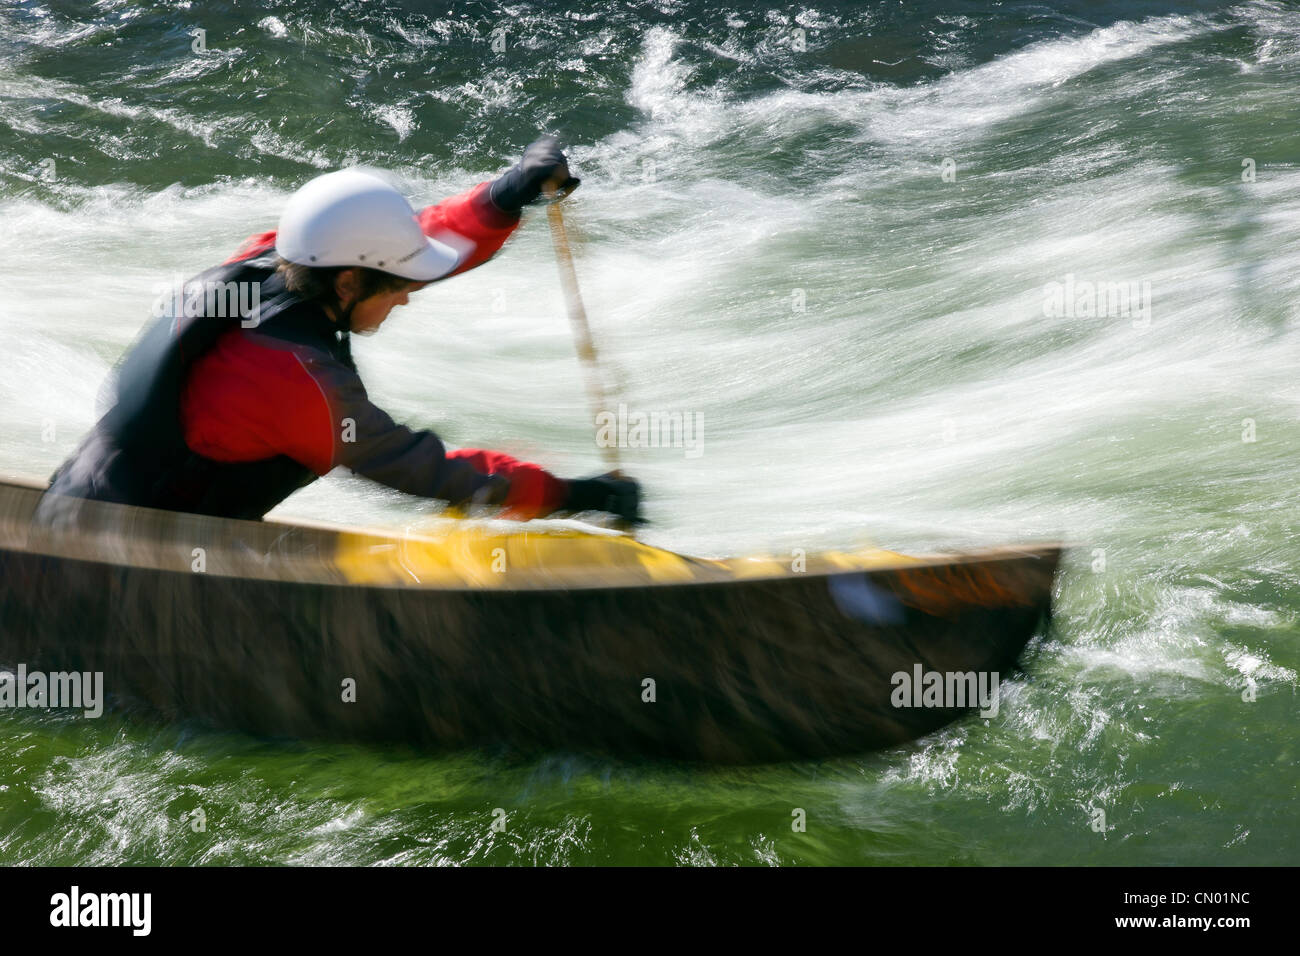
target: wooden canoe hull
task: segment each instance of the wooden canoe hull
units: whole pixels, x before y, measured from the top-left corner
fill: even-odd
[[[147,513],[143,520],[152,549],[178,557],[174,562],[121,560],[132,550],[100,529],[91,545],[74,533],[32,535],[28,526],[36,492],[6,484],[0,490],[0,663],[50,671],[101,671],[107,693],[146,704],[161,714],[264,735],[397,742],[435,748],[505,745],[734,763],[763,762],[857,753],[923,736],[965,712],[962,708],[894,707],[892,674],[915,671],[1011,673],[1023,648],[1048,615],[1059,549],[1008,550],[860,570],[725,578],[703,566],[697,580],[554,587],[443,587],[355,584],[284,569],[273,555],[312,549],[329,565],[329,532]],[[182,561],[200,541],[230,538],[230,551],[247,564],[240,574],[197,573]],[[355,701],[343,700],[348,680],[355,682]]]

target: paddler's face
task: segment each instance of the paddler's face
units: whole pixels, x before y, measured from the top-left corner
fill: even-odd
[[[393,308],[408,304],[410,294],[425,287],[429,283],[411,282],[398,290],[378,293],[360,301],[355,301],[360,289],[360,276],[357,270],[348,269],[338,275],[336,282],[336,290],[339,300],[345,311],[355,302],[350,319],[350,332],[361,335],[374,334],[388,317]]]

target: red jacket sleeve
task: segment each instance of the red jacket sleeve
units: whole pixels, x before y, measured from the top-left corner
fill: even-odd
[[[461,259],[457,267],[444,278],[459,274],[480,265],[495,255],[520,223],[520,214],[504,212],[492,203],[489,193],[490,182],[484,182],[461,194],[425,208],[416,215],[424,233],[449,245],[460,253]],[[273,230],[250,236],[224,264],[239,262],[266,254],[274,249],[277,232]]]
[[[518,460],[504,453],[479,449],[460,449],[447,452],[446,459],[469,462],[477,472],[502,475],[510,480],[510,488],[504,502],[506,516],[524,519],[548,515],[562,506],[568,493],[568,482],[553,475],[538,465]]]
[[[185,441],[192,450],[215,460],[229,462],[253,461],[284,454],[321,476],[340,464],[361,475],[404,492],[461,503],[484,491],[492,473],[510,480],[504,499],[498,499],[506,510],[504,516],[524,519],[546,515],[562,506],[570,485],[537,465],[520,461],[504,453],[473,449],[447,452],[435,433],[403,427],[371,402],[357,373],[314,348],[269,338],[253,330],[234,329],[222,337],[210,352],[197,360],[186,382],[180,409]]]
[[[449,275],[455,275],[476,267],[491,258],[519,225],[520,217],[518,213],[506,213],[492,203],[489,193],[490,182],[484,182],[464,193],[423,209],[417,216],[422,229],[427,236],[439,239],[463,251],[462,260]]]

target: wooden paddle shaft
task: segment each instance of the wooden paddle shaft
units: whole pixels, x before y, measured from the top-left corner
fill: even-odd
[[[595,347],[579,290],[572,254],[565,227],[560,201],[556,200],[548,206],[548,215],[562,286],[579,356],[583,364],[589,403],[594,416],[608,409],[605,391]],[[613,472],[621,474],[617,444],[601,445],[602,454]]]

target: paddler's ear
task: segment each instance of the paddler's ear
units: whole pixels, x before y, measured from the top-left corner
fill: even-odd
[[[341,308],[345,311],[357,302],[360,297],[362,282],[360,268],[346,268],[337,273],[334,279],[334,292],[336,300]]]

